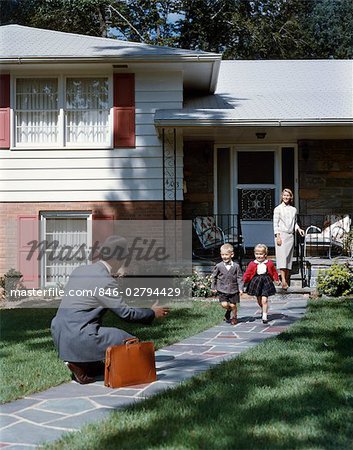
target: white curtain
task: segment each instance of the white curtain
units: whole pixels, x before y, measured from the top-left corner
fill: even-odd
[[[73,269],[88,262],[87,258],[88,254],[87,243],[88,243],[87,222],[87,218],[46,218],[46,234],[45,238],[49,245],[53,240],[59,244],[54,252],[50,245],[46,252],[45,270],[46,276],[46,284],[65,284]],[[79,250],[84,246],[85,252]]]
[[[54,78],[43,78],[35,79],[19,78],[16,82],[16,139],[17,143],[30,144],[56,144],[58,140],[58,118],[59,114],[58,103],[58,80]]]
[[[76,143],[109,144],[109,108],[108,97],[109,87],[107,78],[68,78],[66,81],[66,139],[67,143],[76,144]]]

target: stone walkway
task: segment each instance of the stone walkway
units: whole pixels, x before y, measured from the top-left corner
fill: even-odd
[[[218,364],[223,361],[233,358],[266,339],[282,332],[290,325],[303,316],[306,308],[307,296],[298,294],[287,294],[280,296],[276,295],[270,304],[269,324],[265,325],[261,322],[260,311],[254,301],[242,300],[239,311],[239,322],[235,327],[224,322],[219,325],[156,352],[157,381],[149,384],[117,389],[105,388],[103,380],[87,385],[80,385],[75,382],[64,384],[1,406],[0,421],[0,448],[24,450],[32,449],[42,443],[57,440],[64,432],[76,431],[85,424],[103,419],[112,411],[143,400],[155,394],[174,387],[179,383]]]

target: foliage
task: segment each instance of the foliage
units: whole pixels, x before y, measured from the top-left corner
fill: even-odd
[[[319,272],[317,283],[317,288],[320,295],[324,295],[336,297],[349,295],[353,293],[353,269],[349,265],[337,264],[333,264],[329,269]]]
[[[352,0],[318,0],[313,2],[314,6],[309,17],[303,17],[303,26],[306,30],[307,37],[311,51],[311,56],[315,58],[334,58],[351,59],[353,56],[353,4]]]
[[[107,28],[106,8],[109,2],[108,0],[9,0],[2,0],[3,11],[1,24],[8,23],[15,23],[39,28],[50,29],[59,31],[86,34],[96,36],[106,36]],[[11,11],[10,15],[6,12]],[[6,8],[3,7],[6,3]]]
[[[169,15],[175,12],[179,2],[171,0],[156,1],[138,0],[2,0],[3,13],[1,17],[1,24],[14,23],[41,28],[74,33],[105,37],[110,36],[126,40],[156,44],[173,45],[174,24],[169,22]]]
[[[348,234],[344,236],[343,242],[343,246],[345,253],[351,257],[353,257],[353,230],[352,228]]]
[[[18,271],[11,267],[5,275],[0,277],[0,294],[1,298],[12,301],[16,298],[13,292],[20,289],[25,289],[21,281],[23,274]]]
[[[223,59],[262,59],[353,58],[353,2],[349,0],[259,0],[255,1],[239,0],[49,0],[1,0],[2,12],[0,20],[1,24],[13,23],[61,31],[98,36],[111,36],[126,40],[215,52],[223,52]]]
[[[184,0],[185,17],[179,22],[180,28],[180,43],[182,47],[199,49],[208,51],[223,52],[224,59],[280,59],[323,58],[351,58],[353,50],[353,3],[349,0],[274,0],[244,1],[220,0],[216,1],[208,0],[198,0],[191,2]]]
[[[186,293],[191,291],[192,297],[209,297],[213,296],[211,289],[211,284],[212,280],[210,275],[205,276],[199,275],[196,271],[189,277],[185,278],[181,284]]]

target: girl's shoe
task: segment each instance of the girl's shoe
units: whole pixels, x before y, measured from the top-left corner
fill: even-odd
[[[225,322],[230,323],[230,321],[231,311],[229,310],[227,310],[224,317],[224,321],[227,321]]]

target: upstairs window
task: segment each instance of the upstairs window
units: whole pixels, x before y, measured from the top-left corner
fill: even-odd
[[[16,146],[21,147],[41,146],[46,147],[77,147],[82,146],[111,147],[111,138],[109,81],[107,77],[64,77],[52,78],[16,78],[16,96],[15,109],[16,131],[15,136]]]
[[[18,144],[31,145],[45,144],[54,145],[58,143],[59,125],[58,80],[54,78],[38,79],[29,79],[17,79],[16,90],[16,141]]]
[[[108,80],[103,78],[87,78],[83,79],[75,78],[68,78],[66,81],[66,103],[65,107],[66,131],[66,142],[69,144],[82,144],[90,143],[109,145],[109,114],[108,91]]]

